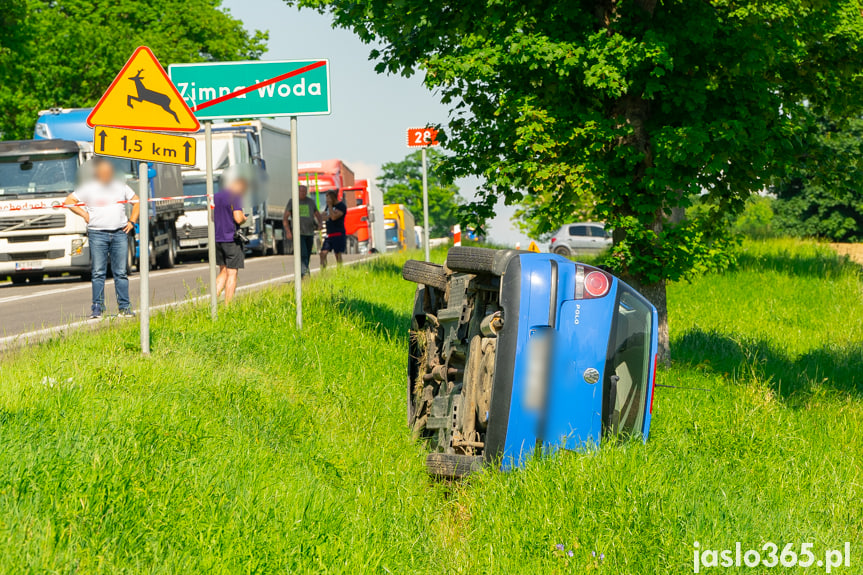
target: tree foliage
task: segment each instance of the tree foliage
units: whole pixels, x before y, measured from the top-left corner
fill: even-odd
[[[596,199],[596,215],[614,229],[615,244],[608,264],[643,287],[657,285],[650,297],[664,313],[664,280],[686,278],[724,258],[717,218],[668,220],[675,208],[686,208],[690,197],[706,189],[715,213],[739,211],[751,192],[761,189],[797,155],[813,114],[859,108],[863,94],[863,23],[860,0],[490,0],[467,2],[457,0],[286,0],[333,13],[335,25],[354,30],[361,39],[376,46],[371,52],[381,72],[408,74],[423,70],[425,84],[453,106],[445,146],[455,153],[447,167],[454,176],[477,174],[485,179],[475,211],[480,218],[490,216],[498,199],[517,204],[529,195],[541,232],[572,218],[572,207],[589,194]]]
[[[267,34],[257,31],[251,35],[244,29],[242,23],[220,8],[221,0],[113,0],[109,2],[95,2],[88,0],[6,0],[0,14],[0,127],[6,139],[31,137],[38,110],[53,107],[86,107],[95,103],[137,46],[148,45],[164,66],[177,62],[217,61],[259,58],[265,49]]]
[[[788,235],[811,237],[819,237],[842,242],[863,242],[863,119],[853,119],[839,122],[821,121],[818,132],[807,140],[807,153],[789,172],[788,176],[773,186],[772,190],[777,196],[774,207],[776,213],[774,225],[777,230]]]
[[[382,167],[382,174],[377,180],[384,193],[384,200],[386,204],[398,203],[407,205],[416,218],[417,224],[421,222],[423,210],[422,199],[422,168],[421,151],[415,151],[406,156],[403,161],[386,163]],[[462,202],[457,185],[445,183],[441,175],[441,166],[446,156],[434,148],[427,150],[430,233],[432,237],[447,237],[451,227],[459,221],[457,211]]]

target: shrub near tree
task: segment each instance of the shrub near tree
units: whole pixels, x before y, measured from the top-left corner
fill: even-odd
[[[863,242],[863,120],[856,118],[839,122],[822,121],[816,133],[807,140],[807,153],[789,171],[789,175],[771,188],[777,199],[774,205],[776,213],[775,226],[781,233],[801,237],[819,237],[838,242]]]
[[[241,22],[220,8],[221,0],[120,0],[89,2],[73,0],[3,0],[0,10],[0,131],[5,139],[23,139],[32,137],[38,110],[53,107],[85,107],[94,105],[136,47],[146,45],[152,49],[163,65],[180,62],[216,61],[258,59],[266,48],[267,33],[248,34]]]
[[[423,207],[422,200],[422,167],[421,150],[408,154],[403,161],[386,163],[382,167],[382,174],[378,179],[378,184],[383,191],[385,204],[405,204],[414,215],[418,224],[422,222]],[[458,208],[462,203],[458,187],[444,182],[441,173],[441,166],[445,155],[433,148],[427,150],[430,230],[431,237],[446,237],[454,224],[458,223]]]
[[[335,26],[348,28],[376,47],[371,52],[379,71],[409,75],[422,70],[425,84],[453,106],[445,146],[455,154],[445,165],[452,176],[479,175],[485,179],[474,211],[481,217],[492,215],[498,199],[517,204],[526,196],[543,198],[533,213],[547,230],[570,218],[581,197],[590,193],[596,200],[596,215],[615,230],[610,264],[658,305],[662,320],[663,355],[667,352],[665,281],[686,278],[722,263],[726,255],[717,218],[668,220],[674,208],[686,207],[690,196],[706,190],[715,212],[739,212],[747,197],[794,160],[811,117],[825,110],[858,110],[863,92],[863,21],[858,0],[781,0],[758,2],[670,0],[600,0],[577,2],[558,0],[494,0],[476,1],[286,0],[289,4],[308,6],[333,14]]]

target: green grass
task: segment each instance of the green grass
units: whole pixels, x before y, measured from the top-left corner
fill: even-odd
[[[693,540],[708,548],[760,548],[763,543],[815,543],[816,552],[853,543],[852,568],[833,573],[861,573],[863,459],[860,432],[863,427],[863,309],[860,270],[814,244],[779,241],[747,244],[736,270],[669,287],[674,366],[658,375],[658,383],[710,390],[657,389],[651,440],[531,461],[523,471],[482,473],[456,485],[431,481],[424,472],[424,447],[412,442],[405,424],[404,387],[408,318],[414,286],[400,279],[400,258],[382,258],[367,266],[344,269],[312,282],[306,291],[304,332],[294,330],[291,288],[283,287],[242,298],[214,324],[203,307],[170,312],[153,320],[153,357],[139,358],[137,329],[129,324],[34,347],[0,359],[0,573],[40,573],[692,573]],[[575,551],[571,559],[554,549],[558,542]]]

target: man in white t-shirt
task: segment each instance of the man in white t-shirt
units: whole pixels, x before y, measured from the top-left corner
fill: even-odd
[[[92,298],[91,319],[100,319],[105,308],[104,288],[109,258],[114,281],[120,317],[134,317],[131,307],[127,274],[128,236],[138,219],[140,209],[137,196],[128,185],[116,179],[112,164],[104,158],[96,157],[93,161],[94,179],[79,186],[65,201],[71,211],[83,218],[87,223],[92,276]],[[126,215],[126,204],[134,201],[130,219]],[[85,204],[78,207],[72,204]]]

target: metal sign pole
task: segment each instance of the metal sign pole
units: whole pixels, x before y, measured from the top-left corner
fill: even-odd
[[[206,188],[208,207],[208,215],[207,224],[209,277],[210,297],[210,304],[211,316],[213,320],[217,319],[218,311],[217,300],[218,302],[217,285],[216,252],[214,217],[214,195],[213,172],[212,149],[212,121],[205,121],[205,152],[206,174]]]
[[[139,236],[138,240],[139,248],[140,294],[139,298],[140,302],[139,314],[141,351],[144,356],[150,356],[150,312],[149,289],[150,250],[149,215],[150,217],[148,170],[148,162],[140,162],[139,167]]]
[[[423,197],[424,231],[424,239],[425,261],[430,261],[430,236],[428,188],[427,165],[427,147],[422,147],[422,175]]]
[[[300,234],[300,214],[298,169],[297,116],[291,116],[290,125],[291,166],[292,220],[293,248],[294,278],[296,307],[296,324],[298,329],[302,329],[302,282]]]

